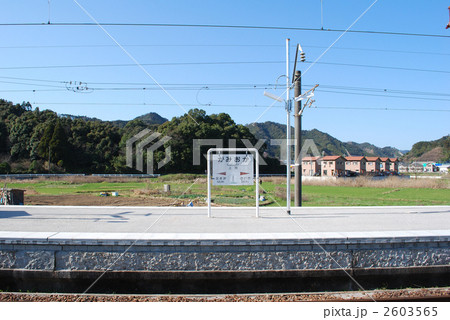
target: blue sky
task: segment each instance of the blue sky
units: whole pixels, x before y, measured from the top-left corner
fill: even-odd
[[[58,112],[95,117],[105,120],[128,120],[148,112],[155,112],[169,119],[195,107],[204,109],[209,113],[227,112],[239,124],[269,121],[286,123],[286,113],[282,102],[265,111],[273,101],[262,95],[265,90],[282,95],[285,89],[286,57],[285,40],[291,38],[291,71],[296,43],[301,43],[308,61],[298,65],[303,74],[303,92],[317,84],[315,108],[305,110],[302,129],[316,128],[344,141],[369,142],[379,146],[392,146],[407,150],[417,141],[437,139],[449,133],[450,97],[450,29],[444,29],[449,19],[449,1],[323,0],[323,16],[320,0],[290,1],[178,1],[124,1],[76,0],[100,23],[125,23],[266,26],[345,30],[366,10],[373,5],[350,29],[355,30],[437,35],[447,37],[354,33],[347,32],[327,51],[343,32],[264,29],[136,26],[104,26],[105,30],[127,51],[129,56],[98,26],[46,25],[50,18],[50,23],[93,23],[92,19],[72,0],[50,0],[30,0],[1,1],[0,8],[2,12],[0,54],[0,97],[17,103],[28,100],[33,106]],[[86,83],[89,90],[74,92],[69,81]],[[44,25],[5,25],[18,23],[36,23]],[[164,88],[166,92],[154,84],[154,79]],[[145,71],[136,65],[135,60],[141,64]]]

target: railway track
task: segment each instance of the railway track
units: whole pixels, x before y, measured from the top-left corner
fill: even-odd
[[[450,301],[450,287],[440,288],[402,289],[392,290],[377,290],[362,292],[337,292],[303,293],[263,294],[209,295],[135,295],[113,294],[89,294],[85,295],[77,294],[37,293],[5,292],[0,292],[0,302],[71,302],[75,301],[84,302],[302,302],[314,301],[329,302],[343,302],[356,301],[367,302],[371,301],[386,302],[406,302],[410,301],[421,302],[431,302]]]

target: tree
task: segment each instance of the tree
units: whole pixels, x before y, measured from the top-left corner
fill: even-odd
[[[1,163],[0,164],[0,174],[7,174],[11,172],[11,167],[8,162],[3,162]]]
[[[186,114],[180,117],[175,117],[171,120],[161,125],[158,130],[162,135],[171,137],[171,140],[166,143],[165,147],[171,147],[171,161],[161,169],[161,172],[170,172],[203,173],[206,169],[206,161],[202,156],[200,165],[193,165],[193,143],[194,139],[220,139],[223,143],[223,147],[229,147],[232,141],[236,142],[236,147],[246,147],[240,139],[248,139],[254,146],[256,139],[245,126],[237,125],[228,114],[222,113],[208,116],[204,110],[192,109]],[[157,151],[155,157],[158,162],[165,157],[164,151]],[[208,149],[215,146],[205,146],[201,148],[201,153],[205,154]]]
[[[29,158],[30,153],[31,149],[30,140],[33,134],[35,128],[38,122],[35,116],[32,112],[25,112],[18,117],[15,117],[13,121],[9,121],[9,139],[11,144],[11,148],[10,152],[13,159]]]
[[[45,129],[39,143],[37,150],[39,157],[43,158],[44,159],[48,159],[50,154],[49,155],[50,149],[50,142],[52,139],[55,126],[56,125],[52,122],[48,122],[50,123],[46,124]]]
[[[68,158],[68,154],[69,148],[67,141],[67,137],[63,127],[60,120],[58,120],[54,128],[51,139],[49,142],[49,147],[51,154],[51,158],[54,163],[58,163],[60,161],[64,161]]]

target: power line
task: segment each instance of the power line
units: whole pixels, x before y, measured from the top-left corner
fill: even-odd
[[[439,109],[417,108],[403,108],[381,107],[353,107],[331,106],[317,106],[310,109],[325,109],[348,110],[364,110],[387,111],[399,111],[436,112],[450,112],[450,110]],[[114,102],[110,103],[92,102],[84,102],[80,103],[74,102],[37,102],[34,104],[47,105],[79,105],[102,106],[164,106],[173,107],[177,106],[176,104],[148,103],[126,103]],[[267,108],[269,105],[256,105],[234,104],[209,104],[200,106],[194,103],[180,103],[185,106],[202,107],[200,108],[207,107],[207,108],[214,107],[225,107],[248,108]],[[274,108],[284,108],[284,106],[274,106]]]
[[[277,86],[276,84],[268,83],[261,84],[249,83],[170,83],[164,83],[163,86],[170,86],[175,88],[180,86],[197,90],[201,88],[215,89],[216,88],[228,88],[232,89],[237,88],[248,89],[250,90],[264,88],[272,88]],[[322,84],[318,90],[319,92],[323,88],[342,90],[365,91],[391,93],[415,95],[444,96],[450,96],[450,93],[430,92],[428,91],[406,90],[383,88],[378,88],[362,87]],[[148,87],[139,87],[138,90],[147,89],[152,86],[156,86],[155,84],[146,82],[87,82],[91,85],[142,85]],[[58,80],[27,78],[0,76],[0,79],[8,79],[28,81],[46,82],[55,83],[67,84],[69,81]],[[305,84],[305,86],[314,86],[310,84]]]
[[[0,78],[5,79],[19,80],[28,81],[46,82],[59,83],[64,83],[64,81],[53,80],[45,79],[26,78],[15,77],[0,76]]]
[[[443,70],[429,69],[406,68],[402,67],[384,66],[376,65],[356,64],[341,63],[329,62],[325,62],[321,61],[323,62],[317,62],[316,64],[330,65],[345,66],[358,67],[373,68],[382,69],[397,70],[412,71],[423,72],[444,73],[450,73],[450,71]],[[306,61],[306,63],[312,63],[307,61]]]
[[[317,91],[344,94],[357,94],[353,92],[342,92],[323,89],[345,90],[343,91],[375,92],[387,94],[400,94],[420,96],[428,96],[421,99],[431,99],[429,96],[437,96],[450,97],[450,93],[433,92],[412,90],[405,90],[382,88],[376,88],[334,85],[321,84]],[[163,85],[172,90],[190,90],[197,91],[204,88],[211,90],[253,90],[273,88],[277,86],[276,84],[267,83],[265,84],[250,84],[236,83],[232,84],[222,83],[165,83]],[[156,90],[159,88],[154,84],[143,82],[89,82],[89,89],[96,90],[124,91],[127,90]],[[0,81],[0,83],[4,83],[33,86],[44,86],[56,88],[66,88],[70,81],[29,78],[0,76],[0,79],[7,79],[24,81],[56,83],[62,84],[62,86],[43,84],[27,83],[11,81]],[[122,85],[126,86],[137,85],[142,85],[147,87],[92,87],[90,85]],[[412,98],[406,97],[387,95],[364,94],[368,95],[405,98]],[[305,84],[307,87],[312,85]]]
[[[400,108],[380,107],[316,107],[319,109],[327,109],[348,110],[363,110],[384,111],[403,111],[410,112],[408,111],[419,112],[450,112],[450,110],[436,109],[429,109],[409,108]]]
[[[285,63],[281,61],[231,61],[227,62],[223,61],[221,62],[178,62],[156,63],[142,63],[141,66],[172,66],[195,65],[216,65],[249,64],[274,64]],[[0,67],[1,70],[9,70],[32,69],[49,69],[72,68],[94,68],[117,67],[136,67],[136,65],[128,63],[126,64],[96,64],[76,65],[72,65],[34,66],[7,67]]]
[[[450,99],[439,98],[421,97],[412,97],[404,96],[390,95],[374,94],[366,93],[346,92],[342,92],[330,90],[326,90],[320,89],[322,90],[315,90],[318,91],[323,92],[340,94],[355,95],[372,96],[390,98],[398,98],[416,100],[423,100],[444,101],[450,101]]]
[[[200,28],[211,28],[234,29],[251,29],[274,30],[308,31],[319,32],[343,32],[346,30],[340,29],[332,29],[330,28],[326,29],[316,28],[298,27],[276,26],[239,25],[229,25],[207,24],[181,24],[159,23],[98,23],[100,24],[86,22],[78,23],[74,22],[70,23],[33,23],[29,22],[27,23],[1,23],[0,26],[44,26],[48,27],[55,26],[61,26],[65,27],[70,26],[76,27],[93,26],[133,27],[167,27]],[[378,35],[401,36],[425,37],[440,38],[450,38],[448,35],[415,33],[403,32],[378,31],[374,30],[348,30],[349,33],[362,34],[374,34]]]
[[[250,65],[255,64],[284,64],[286,61],[217,61],[215,62],[174,62],[152,63],[142,63],[141,66],[178,66],[201,65],[239,65],[246,64]],[[67,65],[27,66],[5,67],[0,67],[0,70],[11,70],[34,69],[51,69],[74,68],[97,68],[120,67],[136,67],[136,64],[87,64],[83,65]],[[404,67],[384,66],[378,65],[356,64],[332,62],[327,62],[320,61],[315,63],[316,64],[342,66],[357,67],[370,68],[394,70],[409,71],[421,72],[442,73],[448,74],[450,71],[444,70],[428,69],[408,68]],[[311,61],[307,61],[303,63],[314,63]]]
[[[31,84],[18,82],[10,81],[0,81],[0,83],[13,84],[26,85],[31,86],[48,87],[60,88],[64,88],[64,86],[58,86],[46,84]]]
[[[122,47],[193,47],[259,47],[286,47],[282,45],[272,44],[127,44]],[[108,48],[115,47],[115,45],[105,44],[106,45],[92,44],[80,44],[78,45],[35,45],[13,46],[0,46],[0,49],[43,49],[66,48],[72,49],[75,48]],[[410,54],[437,55],[448,56],[450,53],[439,52],[421,51],[399,50],[394,50],[374,48],[343,47],[336,46],[330,50],[345,50],[358,51],[381,52],[393,53]],[[328,47],[313,45],[306,45],[302,44],[302,48],[312,48],[323,49]]]
[[[374,96],[388,98],[399,98],[415,100],[423,100],[450,101],[450,99],[440,98],[436,98],[433,96],[450,97],[448,93],[418,91],[391,89],[387,89],[344,86],[326,85],[323,85],[316,91],[321,92],[354,95]],[[213,91],[226,91],[255,90],[274,88],[277,85],[271,84],[163,84],[168,90],[179,91],[198,91],[204,88]],[[155,85],[142,83],[148,87],[93,87],[90,85],[101,84],[118,84],[116,83],[89,83],[83,82],[89,91],[142,91],[146,90],[151,91],[161,90]],[[67,89],[69,82],[65,81],[49,81],[52,83],[61,83],[65,86],[60,86],[45,84],[24,83],[18,82],[0,80],[0,83],[16,84],[20,85],[45,87]],[[32,90],[0,90],[0,92],[28,92]],[[28,80],[32,79],[7,77],[0,77],[1,78],[7,78]],[[35,81],[46,81],[41,79],[33,79]],[[124,85],[128,85],[128,83],[118,83]],[[34,89],[33,92],[42,91]],[[399,96],[399,94],[408,96]]]

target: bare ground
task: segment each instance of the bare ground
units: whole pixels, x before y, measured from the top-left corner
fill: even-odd
[[[419,289],[379,290],[360,292],[340,292],[318,293],[281,294],[233,295],[159,295],[155,296],[149,295],[100,295],[54,294],[32,293],[18,293],[0,292],[0,302],[72,302],[76,301],[83,302],[284,302],[307,301],[431,301],[435,300],[440,301],[449,301],[450,297],[450,288],[421,288]]]
[[[80,194],[73,195],[25,195],[25,201],[26,205],[38,205],[61,206],[186,206],[189,202],[189,200],[179,200],[171,198],[145,196],[147,197],[126,197],[120,196],[116,197],[110,196],[104,197],[92,195]],[[194,199],[194,206],[200,206],[205,204],[199,203]]]

